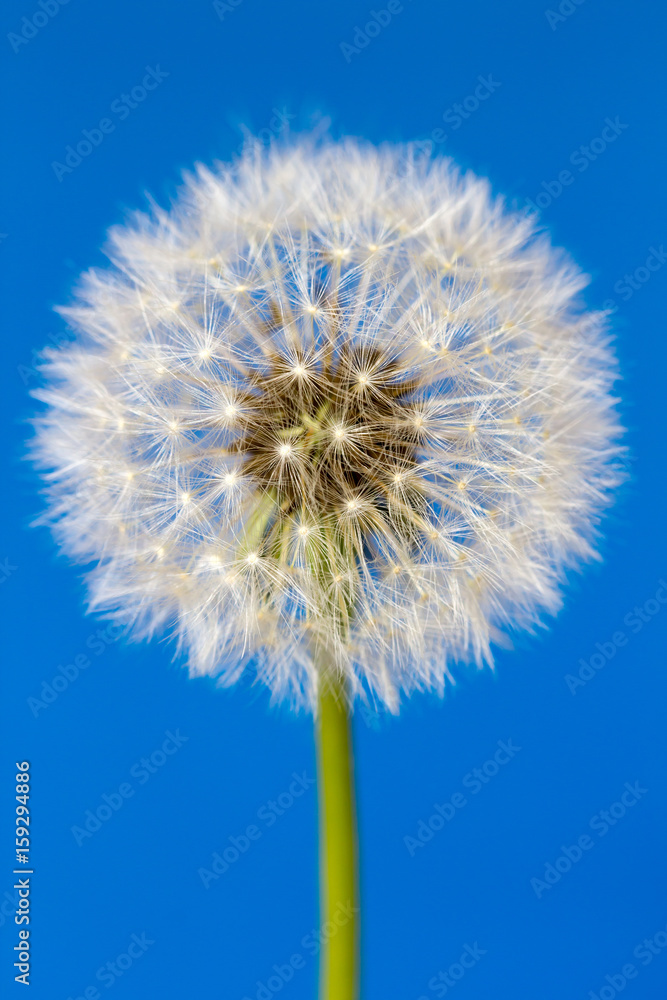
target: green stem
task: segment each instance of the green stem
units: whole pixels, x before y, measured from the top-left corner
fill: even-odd
[[[318,772],[320,822],[320,887],[322,936],[325,940],[321,954],[320,977],[320,1000],[358,1000],[358,920],[357,843],[351,727],[344,682],[331,672],[321,672],[317,732]]]

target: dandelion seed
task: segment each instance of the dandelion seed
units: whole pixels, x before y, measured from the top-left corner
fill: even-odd
[[[619,478],[616,468],[618,429],[611,392],[616,370],[601,314],[581,312],[578,295],[586,280],[522,215],[508,213],[479,180],[441,160],[417,162],[406,149],[304,140],[290,146],[246,153],[234,168],[197,169],[172,211],[113,231],[110,269],[86,274],[69,319],[79,338],[47,357],[35,453],[49,473],[50,516],[62,546],[77,558],[99,562],[90,579],[92,607],[130,614],[140,635],[164,628],[166,608],[195,674],[214,673],[230,684],[250,663],[274,693],[316,707],[322,672],[316,651],[326,649],[351,698],[364,690],[395,712],[402,694],[419,687],[443,690],[452,661],[491,661],[491,637],[503,628],[531,627],[557,608],[565,569],[593,555],[597,521]],[[200,570],[214,540],[222,565],[256,570],[207,577]],[[159,566],[144,554],[160,551]]]

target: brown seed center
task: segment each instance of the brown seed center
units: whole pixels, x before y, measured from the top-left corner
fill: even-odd
[[[304,357],[291,362],[280,356],[273,357],[264,371],[257,371],[240,406],[242,433],[237,442],[238,451],[245,456],[244,472],[266,491],[272,492],[285,516],[308,512],[311,517],[326,519],[341,509],[370,508],[392,521],[395,530],[413,537],[414,529],[406,525],[406,517],[423,503],[414,473],[418,460],[418,445],[423,432],[412,400],[416,384],[405,378],[398,364],[375,351],[345,350],[317,367]]]

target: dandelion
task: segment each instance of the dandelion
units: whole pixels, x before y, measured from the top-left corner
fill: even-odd
[[[250,668],[275,694],[317,710],[322,784],[325,915],[354,897],[354,824],[347,705],[360,695],[397,712],[402,695],[417,689],[442,691],[456,662],[491,663],[491,643],[503,630],[533,627],[558,609],[565,570],[593,556],[597,521],[617,482],[617,426],[611,389],[616,374],[602,315],[583,311],[578,297],[586,277],[534,229],[532,221],[491,198],[487,182],[457,172],[447,160],[419,161],[410,149],[302,140],[282,149],[248,150],[234,166],[198,167],[171,211],[155,210],[110,233],[110,269],[85,273],[74,305],[62,311],[80,337],[46,356],[35,449],[49,481],[49,519],[65,551],[95,565],[89,575],[91,608],[132,622],[139,636],[172,628],[194,674],[216,674],[225,685]],[[324,964],[328,998],[352,997],[355,930],[352,925],[334,937]]]

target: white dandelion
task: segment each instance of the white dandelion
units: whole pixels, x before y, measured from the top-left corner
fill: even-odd
[[[354,142],[317,146],[307,141],[287,149],[248,153],[234,167],[198,168],[172,212],[156,211],[111,234],[111,269],[84,274],[76,306],[62,310],[81,337],[63,350],[48,352],[36,451],[49,472],[50,518],[66,552],[96,564],[89,577],[92,608],[132,619],[138,634],[174,627],[194,674],[217,674],[225,684],[250,665],[275,694],[316,705],[319,648],[328,649],[352,696],[365,691],[395,712],[402,690],[442,688],[455,661],[491,661],[490,642],[500,629],[532,626],[557,608],[565,568],[591,556],[595,524],[614,484],[617,427],[610,390],[615,374],[601,315],[582,312],[577,297],[586,280],[570,262],[534,234],[531,222],[490,199],[487,182],[457,173],[447,161],[416,163],[407,149],[374,149]]]
[[[491,197],[487,181],[458,173],[447,160],[419,161],[408,148],[376,148],[353,141],[330,143],[305,139],[283,148],[247,151],[234,166],[198,167],[170,212],[158,208],[111,232],[109,269],[84,274],[75,305],[63,310],[79,340],[46,354],[36,452],[49,477],[49,518],[65,551],[94,567],[89,574],[91,608],[131,621],[139,636],[173,629],[194,674],[212,674],[231,684],[248,667],[278,696],[315,708],[327,677],[351,700],[362,694],[396,712],[403,692],[444,687],[454,663],[491,661],[491,642],[504,630],[533,627],[558,609],[565,571],[593,556],[597,521],[617,482],[618,428],[611,392],[616,373],[602,314],[583,311],[579,296],[587,278],[522,216]],[[334,805],[351,820],[351,797]],[[323,700],[321,719],[336,711]]]

